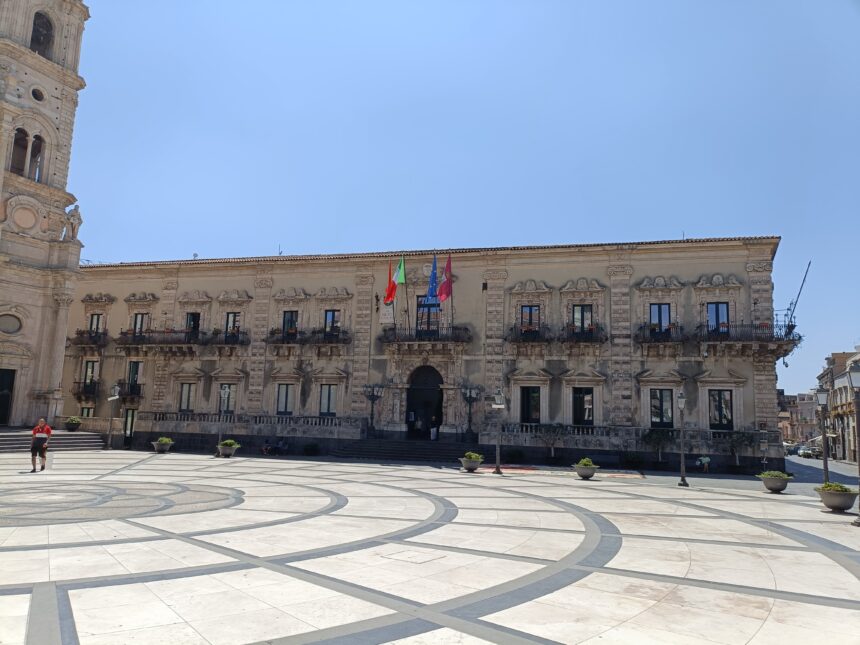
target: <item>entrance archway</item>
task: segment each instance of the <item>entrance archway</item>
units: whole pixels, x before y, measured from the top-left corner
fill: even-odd
[[[411,439],[430,439],[430,427],[443,424],[443,392],[441,388],[443,381],[441,374],[433,367],[425,365],[417,368],[410,374],[406,409],[407,437]]]

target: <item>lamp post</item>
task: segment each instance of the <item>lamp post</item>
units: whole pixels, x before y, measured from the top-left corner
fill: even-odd
[[[823,480],[825,484],[829,482],[829,443],[827,434],[827,430],[825,426],[825,415],[827,411],[827,407],[829,394],[828,390],[820,387],[816,392],[819,414],[819,427],[822,439],[822,454]]]
[[[220,389],[220,412],[222,415],[227,413],[230,401],[230,388],[229,384],[221,384]],[[218,445],[220,445],[222,438],[222,423],[219,418],[218,427]]]
[[[854,399],[853,398],[855,421],[855,457],[858,467],[858,484],[860,487],[860,389],[855,389],[851,372],[851,366],[848,366],[847,373],[849,382],[849,386],[852,392]],[[851,523],[855,526],[860,527],[860,515]],[[860,502],[857,507],[860,508]]]
[[[111,404],[107,449],[112,449],[113,419],[116,415],[116,403],[119,399],[120,389],[118,382],[111,387],[109,399],[108,400]]]
[[[382,397],[384,389],[384,385],[380,384],[365,384],[363,387],[363,395],[369,400],[371,405],[369,425],[369,430],[375,434],[375,403]]]
[[[501,475],[503,474],[500,466],[501,458],[501,441],[502,423],[499,421],[496,437],[496,454],[494,474]],[[497,389],[492,404],[492,409],[504,411],[506,408],[506,401],[501,389]]]
[[[677,399],[677,403],[679,411],[680,427],[680,481],[678,482],[678,486],[685,487],[689,487],[686,477],[685,448],[685,437],[684,416],[684,412],[686,401],[686,397],[682,389],[679,393]]]
[[[472,428],[472,405],[480,398],[481,392],[481,388],[469,385],[466,385],[461,388],[461,392],[464,400],[467,404],[467,426],[465,439],[467,443],[472,443],[476,440]]]

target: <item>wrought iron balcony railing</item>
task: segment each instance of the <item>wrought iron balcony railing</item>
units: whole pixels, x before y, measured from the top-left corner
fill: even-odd
[[[143,397],[143,384],[137,383],[129,383],[125,381],[118,381],[119,390],[118,394],[123,400],[139,398]]]
[[[566,325],[559,337],[562,342],[575,343],[604,343],[607,339],[607,335],[602,325],[596,323],[588,326],[574,325]]]
[[[78,400],[89,399],[94,399],[98,397],[100,389],[100,381],[92,379],[94,380],[82,381],[73,382],[72,393]]]
[[[211,345],[234,346],[250,344],[250,337],[247,331],[235,330],[231,331],[221,331],[213,332],[205,337],[204,344]]]
[[[131,330],[123,330],[115,340],[118,345],[174,345],[203,344],[205,341],[205,334],[198,330],[149,330],[138,332]]]
[[[307,334],[305,342],[309,344],[351,344],[352,338],[348,330],[338,327],[330,327],[328,328],[321,328],[312,330]]]
[[[471,331],[465,326],[440,325],[432,327],[421,327],[415,328],[407,326],[392,327],[385,329],[379,337],[380,341],[384,343],[415,342],[442,342],[465,343],[471,342],[472,338]]]
[[[267,343],[276,345],[281,344],[301,344],[305,342],[307,335],[305,331],[294,328],[289,328],[285,329],[279,328],[272,328],[267,336]]]
[[[75,331],[75,335],[70,341],[73,345],[82,346],[88,346],[105,347],[109,341],[109,337],[106,331],[92,331],[88,329],[79,329]]]
[[[520,343],[547,343],[552,342],[554,338],[549,327],[545,325],[515,325],[509,331],[506,338],[509,342]]]
[[[764,322],[758,323],[722,323],[716,326],[702,325],[697,328],[697,335],[700,340],[711,342],[799,342],[801,338],[800,334],[795,331],[796,327],[792,324],[775,324]]]
[[[681,325],[671,324],[667,327],[647,323],[640,326],[636,333],[635,338],[637,342],[644,343],[679,343],[688,340],[689,336]]]

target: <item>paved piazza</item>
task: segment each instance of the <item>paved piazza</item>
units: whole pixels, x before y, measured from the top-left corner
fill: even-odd
[[[108,645],[124,644],[361,643],[754,643],[860,643],[860,531],[844,516],[823,513],[817,500],[800,495],[775,496],[760,491],[659,485],[633,475],[603,473],[589,483],[561,471],[521,471],[500,477],[487,472],[471,475],[449,468],[249,458],[217,459],[203,456],[115,451],[53,453],[46,473],[29,474],[29,455],[0,455],[0,643]]]

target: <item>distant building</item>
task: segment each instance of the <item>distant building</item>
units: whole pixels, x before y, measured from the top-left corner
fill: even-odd
[[[854,390],[860,388],[860,345],[852,352],[841,352],[832,354],[825,359],[825,365],[818,377],[819,388],[825,388],[829,394],[828,415],[826,422],[833,442],[832,451],[838,459],[856,462],[858,451],[857,441],[858,435],[856,419]]]

